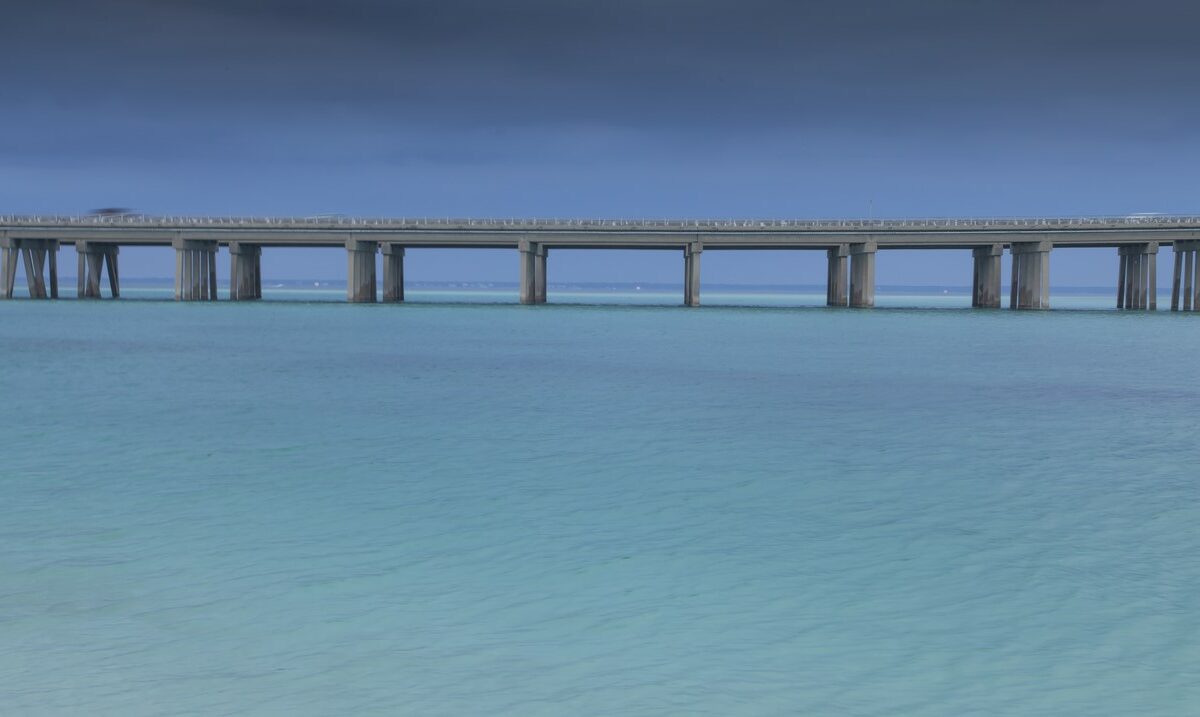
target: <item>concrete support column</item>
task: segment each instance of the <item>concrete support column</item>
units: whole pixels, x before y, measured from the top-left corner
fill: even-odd
[[[49,298],[59,298],[59,289],[57,265],[57,257],[60,243],[56,240],[43,240],[42,254],[45,258],[46,267],[48,271]]]
[[[217,281],[216,262],[218,250],[218,243],[214,241],[208,249],[202,253],[202,262],[204,270],[201,274],[200,279],[202,293],[203,300],[218,301],[217,290]]]
[[[1146,289],[1145,293],[1146,299],[1142,304],[1142,308],[1148,309],[1148,311],[1158,311],[1158,241],[1150,241],[1141,250],[1141,258],[1146,274]]]
[[[206,270],[206,276],[202,276],[201,281],[204,287],[203,294],[204,299],[212,301],[217,301],[217,280],[216,261],[218,249],[218,242],[213,242],[210,249],[204,253],[205,257],[204,263]]]
[[[974,267],[973,276],[972,307],[979,308],[1001,308],[1001,284],[1003,245],[999,244],[972,249]]]
[[[1130,245],[1123,248],[1126,256],[1125,285],[1125,298],[1124,309],[1140,309],[1139,301],[1140,255],[1136,246]]]
[[[541,304],[545,304],[547,299],[547,266],[548,250],[545,245],[538,243],[534,255],[534,303]]]
[[[14,295],[16,270],[19,262],[19,241],[0,234],[0,299],[12,299]]]
[[[1034,241],[1032,242],[1012,242],[1011,249],[1013,258],[1010,308],[1019,309],[1049,309],[1049,255],[1053,244],[1048,241]]]
[[[546,287],[547,277],[546,263],[548,251],[545,245],[522,238],[518,244],[520,260],[519,299],[521,304],[545,304],[547,291]]]
[[[171,243],[176,251],[175,300],[188,301],[217,300],[215,261],[218,245],[216,240],[192,240],[177,238]]]
[[[1136,295],[1135,277],[1137,273],[1136,268],[1137,260],[1132,247],[1124,246],[1125,260],[1124,289],[1125,299],[1122,308],[1133,308],[1136,302]]]
[[[849,245],[850,257],[850,279],[849,306],[859,308],[868,308],[874,306],[875,294],[875,257],[877,250],[877,243],[873,241]]]
[[[519,260],[519,303],[528,305],[536,303],[536,262],[537,244],[523,238],[518,241]]]
[[[0,267],[0,298],[14,298],[17,263],[23,264],[30,297],[38,299],[58,298],[58,286],[57,255],[60,241],[52,239],[19,239],[8,237],[0,237],[0,257],[3,261]]]
[[[383,261],[383,302],[400,303],[404,301],[404,260],[405,250],[402,245],[391,243],[384,243],[382,247]]]
[[[228,246],[230,257],[230,274],[229,299],[235,301],[241,301],[261,299],[261,246],[239,242],[231,242]]]
[[[199,257],[199,268],[200,296],[201,300],[207,301],[211,299],[216,299],[215,295],[211,293],[207,277],[215,266],[216,251],[212,252],[202,252]]]
[[[118,262],[119,247],[115,244],[89,241],[76,241],[75,246],[78,255],[77,286],[77,298],[102,298],[101,274],[107,269],[111,298],[119,298],[119,285]]]
[[[375,256],[378,250],[378,242],[358,239],[348,239],[345,244],[348,255],[347,301],[353,303],[374,303],[377,299],[377,290]]]
[[[1117,286],[1117,309],[1124,309],[1127,295],[1126,282],[1128,274],[1128,248],[1125,246],[1118,246],[1118,252],[1119,264]]]
[[[1177,247],[1173,247],[1173,255],[1174,259],[1172,289],[1170,307],[1172,311],[1179,311],[1180,287],[1180,281],[1182,270],[1182,262],[1183,256],[1181,252]],[[1120,297],[1117,302],[1120,303]]]
[[[1187,241],[1178,241],[1173,243],[1174,264],[1171,307],[1172,311],[1200,311],[1200,240],[1191,240]]]
[[[1200,310],[1199,302],[1193,300],[1193,296],[1194,286],[1200,286],[1200,282],[1195,282],[1194,275],[1197,267],[1200,267],[1200,262],[1196,261],[1197,251],[1189,251],[1185,253],[1185,265],[1183,291],[1183,310],[1187,311]]]
[[[843,244],[827,250],[827,306],[847,307],[849,300],[848,267],[849,245]]]
[[[703,249],[701,241],[695,241],[685,246],[684,251],[684,306],[698,307],[700,303],[700,260]]]
[[[1129,269],[1132,275],[1132,284],[1133,294],[1130,308],[1141,310],[1145,308],[1146,300],[1145,259],[1137,246],[1131,248]]]
[[[1156,282],[1158,242],[1123,245],[1118,248],[1119,266],[1117,301],[1117,309],[1153,310],[1157,308],[1156,294],[1157,288]]]
[[[1193,287],[1189,294],[1192,294],[1192,311],[1200,312],[1200,247],[1196,247],[1192,252],[1192,272],[1189,273],[1193,280],[1188,283]]]

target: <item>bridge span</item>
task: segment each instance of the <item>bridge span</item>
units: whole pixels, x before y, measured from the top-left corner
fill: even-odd
[[[767,220],[379,219],[332,216],[285,218],[155,217],[138,215],[0,216],[0,298],[13,298],[18,267],[23,268],[31,298],[59,297],[57,252],[63,244],[73,244],[78,254],[77,297],[101,298],[101,277],[106,274],[110,297],[120,297],[118,259],[120,246],[174,246],[176,300],[217,300],[216,262],[219,249],[226,246],[231,264],[230,300],[261,299],[262,247],[344,247],[347,252],[347,300],[353,302],[377,302],[376,254],[383,253],[383,301],[400,303],[404,298],[404,253],[406,248],[509,248],[517,251],[521,303],[545,303],[549,251],[568,248],[674,249],[683,254],[684,306],[700,305],[700,260],[704,250],[814,250],[826,253],[828,306],[870,307],[874,305],[876,252],[893,249],[969,249],[973,284],[972,306],[983,308],[1001,307],[1001,262],[1005,250],[1012,255],[1010,309],[1049,309],[1050,253],[1057,247],[1115,247],[1117,308],[1156,310],[1157,257],[1160,247],[1170,247],[1174,258],[1171,310],[1200,311],[1200,216],[1135,215],[1122,217],[1022,218]]]

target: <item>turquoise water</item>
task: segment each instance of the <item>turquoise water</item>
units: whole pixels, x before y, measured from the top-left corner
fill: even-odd
[[[425,299],[402,307],[336,303],[0,302],[0,712],[19,715],[330,714],[494,715],[679,714],[744,715],[1179,715],[1200,713],[1200,381],[1200,318],[1168,313],[758,309],[589,306],[449,305]]]

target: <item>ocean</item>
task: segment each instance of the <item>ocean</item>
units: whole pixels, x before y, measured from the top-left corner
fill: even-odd
[[[878,310],[815,309],[824,296],[705,291],[701,309],[678,308],[679,292],[558,292],[547,306],[515,306],[511,290],[410,291],[407,305],[346,305],[341,290],[266,289],[267,302],[171,303],[162,288],[129,288],[121,301],[0,302],[0,713],[30,715],[1178,715],[1200,712],[1200,316],[1112,311],[1112,296],[1053,293],[1054,311],[969,310],[967,293],[880,293]]]

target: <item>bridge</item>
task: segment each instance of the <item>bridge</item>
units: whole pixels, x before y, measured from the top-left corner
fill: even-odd
[[[0,298],[13,299],[18,266],[23,267],[30,298],[59,297],[57,254],[62,244],[73,244],[78,254],[77,297],[100,299],[102,275],[107,274],[110,297],[120,297],[118,259],[120,246],[171,246],[175,248],[175,298],[182,301],[217,300],[216,260],[221,247],[226,247],[231,265],[229,300],[261,299],[262,247],[344,247],[347,252],[347,301],[377,302],[376,254],[383,253],[383,302],[404,301],[404,254],[406,248],[507,248],[517,251],[521,303],[545,303],[549,251],[570,248],[670,249],[682,252],[683,305],[700,305],[700,259],[705,250],[811,250],[824,252],[827,259],[827,305],[865,308],[875,305],[875,254],[890,249],[957,249],[971,252],[974,308],[1001,307],[1001,261],[1005,250],[1013,257],[1008,305],[1015,309],[1049,309],[1050,254],[1055,248],[1115,247],[1116,306],[1123,309],[1156,310],[1157,253],[1168,245],[1174,257],[1171,310],[1200,311],[1200,216],[1135,215],[1119,217],[773,220],[403,219],[328,216],[299,218],[158,217],[137,215],[91,215],[87,216],[0,216]]]

